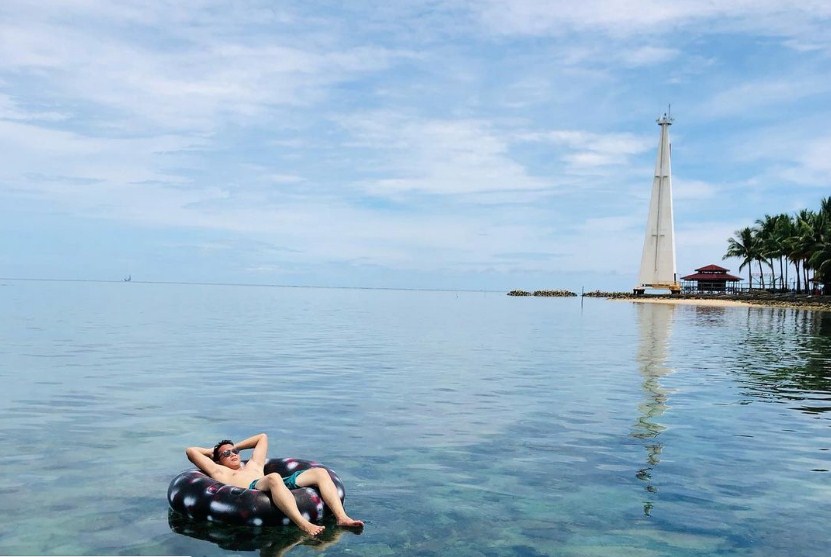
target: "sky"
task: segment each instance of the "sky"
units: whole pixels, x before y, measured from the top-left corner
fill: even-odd
[[[831,6],[826,0],[628,1],[624,0],[238,1],[3,0],[0,9],[0,277],[233,283],[350,287],[504,290],[514,289],[629,290],[636,284],[660,130],[655,120],[670,109],[676,252],[679,277],[715,262],[746,278],[737,260],[722,260],[730,235],[765,215],[816,209],[831,192]]]

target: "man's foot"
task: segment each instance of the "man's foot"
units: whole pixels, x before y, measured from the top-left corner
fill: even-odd
[[[359,529],[364,527],[364,522],[360,520],[356,520],[351,518],[347,516],[342,517],[337,520],[337,525],[342,527],[351,528],[357,528]]]
[[[298,524],[298,528],[299,527],[307,534],[312,536],[316,536],[325,530],[325,526],[317,525],[311,522],[307,522],[304,524]]]

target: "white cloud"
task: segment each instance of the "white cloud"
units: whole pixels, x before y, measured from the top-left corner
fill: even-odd
[[[366,185],[374,194],[394,196],[403,192],[417,192],[447,195],[546,189],[552,186],[550,181],[530,175],[524,167],[510,157],[508,140],[486,122],[478,120],[421,120],[388,113],[363,114],[341,118],[340,122],[356,139],[360,146],[385,151],[387,178],[372,181]]]
[[[708,25],[714,30],[729,28],[750,28],[758,32],[766,30],[771,33],[798,36],[799,32],[812,27],[815,20],[831,17],[831,6],[820,0],[735,0],[731,2],[704,2],[697,0],[678,0],[671,2],[656,0],[644,0],[634,3],[629,0],[588,0],[577,2],[566,0],[515,0],[509,3],[491,0],[478,4],[482,20],[493,32],[535,35],[548,34],[559,34],[576,31],[600,31],[611,36],[627,36],[644,33],[665,34],[667,30],[695,24]]]
[[[645,227],[645,220],[632,215],[619,216],[599,217],[586,219],[581,228],[581,234],[592,234],[599,233],[613,235],[634,231],[633,230]]]
[[[240,10],[227,19],[213,18],[208,25],[201,22],[206,12],[169,5],[170,13],[153,3],[144,13],[137,4],[119,4],[117,9],[95,3],[53,6],[54,11],[20,8],[30,16],[0,19],[0,68],[31,81],[33,87],[45,81],[49,88],[37,92],[40,97],[63,100],[61,111],[82,110],[78,115],[96,122],[106,117],[120,129],[213,130],[221,123],[259,117],[280,106],[304,106],[326,97],[330,86],[389,66],[391,58],[401,55],[382,47],[329,45],[324,41],[294,41],[291,34],[243,33],[245,26],[256,28],[264,24]],[[151,34],[155,40],[136,40],[136,34]],[[138,24],[147,26],[144,30],[128,26]]]
[[[782,175],[786,180],[796,183],[823,188],[827,190],[831,181],[831,135],[806,139],[796,155],[795,165],[782,171]]]
[[[722,258],[727,249],[728,240],[740,226],[734,223],[715,221],[697,221],[688,223],[676,223],[676,242],[677,264],[679,276],[691,273],[697,268],[710,264],[715,264],[725,267],[729,267],[735,275],[739,264],[734,265],[732,260],[723,261]]]
[[[119,183],[151,181],[163,181],[184,182],[182,178],[161,170],[159,161],[166,153],[190,150],[203,144],[203,140],[198,137],[167,135],[122,139],[91,138],[71,131],[55,130],[31,124],[0,120],[0,145],[6,157],[6,162],[0,169],[0,175],[9,183],[17,181],[24,175],[33,172],[70,177],[77,179],[108,181]]]
[[[573,172],[580,169],[598,169],[605,166],[627,164],[633,156],[638,155],[654,148],[655,140],[624,133],[613,133],[603,134],[574,130],[553,130],[555,131],[523,133],[517,136],[517,140],[545,142],[566,149],[560,155]]]
[[[647,66],[667,62],[679,56],[680,52],[679,49],[656,46],[643,46],[621,51],[618,58],[621,62],[630,67]]]
[[[33,111],[23,109],[11,96],[0,93],[0,120],[28,121],[55,122],[66,120],[68,116],[67,114],[55,111]]]
[[[701,113],[711,118],[748,114],[778,105],[796,103],[811,96],[826,95],[831,91],[831,84],[826,79],[819,77],[806,78],[792,75],[779,75],[774,79],[766,79],[744,80],[738,84],[717,92],[702,105]]]
[[[680,201],[687,200],[705,200],[713,198],[717,196],[719,190],[716,186],[705,181],[680,179],[673,177],[673,198]]]
[[[268,180],[274,183],[281,184],[292,184],[302,182],[305,180],[301,177],[296,175],[280,174],[269,174],[264,177]]]
[[[745,179],[746,183],[758,189],[776,189],[781,190],[786,187],[817,188],[827,188],[831,180],[831,158],[828,154],[831,149],[831,134],[824,133],[831,115],[809,111],[796,117],[783,120],[776,119],[773,124],[745,131],[735,140],[730,148],[729,159],[743,164],[752,165],[755,173]]]

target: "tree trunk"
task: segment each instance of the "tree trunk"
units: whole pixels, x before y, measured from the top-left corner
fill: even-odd
[[[781,286],[784,291],[787,287],[788,282],[787,277],[788,266],[789,265],[785,264],[783,269],[783,261],[784,257],[780,257],[780,276],[782,277],[782,281]]]
[[[797,293],[801,293],[801,278],[800,274],[799,261],[798,259],[794,259],[793,261],[795,269],[796,279],[796,291]]]

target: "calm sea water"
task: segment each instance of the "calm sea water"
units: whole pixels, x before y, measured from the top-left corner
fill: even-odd
[[[0,385],[0,446],[3,450],[0,484],[0,554],[306,555],[615,556],[826,556],[831,542],[831,313],[765,308],[711,308],[572,299],[509,298],[503,294],[178,285],[0,281]],[[293,528],[239,529],[193,524],[168,512],[167,483],[188,464],[183,449],[190,444],[210,445],[223,436],[237,440],[262,430],[270,434],[271,455],[316,459],[336,469],[347,486],[347,510],[369,524],[360,536],[331,526],[321,542],[306,542]]]

